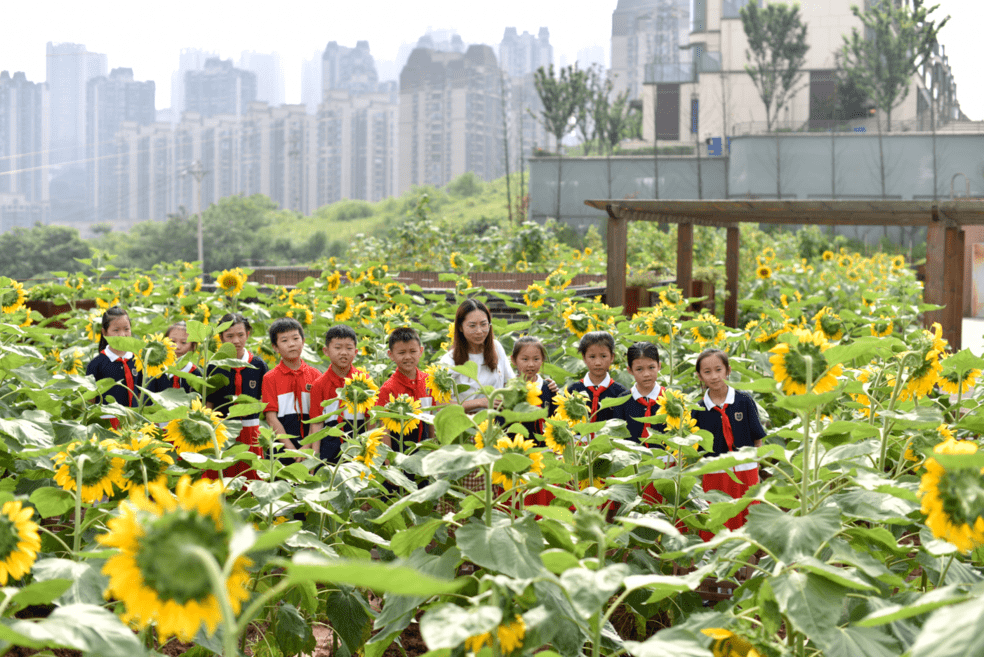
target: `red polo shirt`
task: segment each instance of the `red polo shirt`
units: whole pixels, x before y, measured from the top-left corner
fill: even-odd
[[[433,399],[426,385],[426,374],[418,369],[416,371],[416,377],[412,379],[408,378],[397,369],[381,387],[377,402],[377,407],[382,407],[403,393],[417,400],[420,400],[422,409],[433,405]],[[418,442],[424,438],[425,424],[421,423],[414,434],[412,439]]]
[[[265,412],[276,412],[286,433],[293,436],[303,437],[309,433],[308,428],[303,423],[311,417],[312,401],[312,389],[321,374],[317,369],[303,362],[297,370],[293,370],[281,362],[264,376],[262,387],[262,399],[267,405]]]
[[[344,386],[344,380],[357,373],[364,374],[360,369],[351,367],[345,376],[338,376],[330,366],[313,385],[311,396],[311,401],[314,417],[335,411],[338,407],[338,403],[334,401],[337,397],[337,390]],[[357,418],[347,411],[338,415],[335,421],[347,434],[351,435],[351,424],[355,419],[364,420],[361,424],[363,429],[367,420],[361,413]]]

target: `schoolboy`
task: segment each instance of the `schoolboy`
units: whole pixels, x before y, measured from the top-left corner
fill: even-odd
[[[401,327],[392,331],[388,339],[388,347],[387,355],[394,363],[397,369],[381,387],[377,401],[377,407],[382,407],[400,395],[405,394],[419,401],[422,409],[432,407],[433,399],[427,388],[425,373],[419,370],[418,365],[423,352],[422,344],[416,331],[408,327]],[[403,437],[403,441],[419,442],[428,436],[428,425],[421,422],[417,429],[410,434]],[[399,451],[402,445],[399,437],[394,434],[390,438],[390,448]]]
[[[303,438],[313,432],[305,423],[310,417],[313,385],[321,375],[320,371],[303,361],[304,333],[302,325],[294,318],[279,318],[269,326],[269,337],[274,349],[281,357],[280,363],[263,377],[262,398],[266,405],[265,420],[288,450],[302,448]]]
[[[338,411],[337,390],[344,386],[345,379],[363,371],[352,366],[357,352],[357,335],[351,327],[340,324],[332,327],[325,333],[325,344],[323,351],[330,361],[330,366],[315,383],[312,389],[312,406],[316,417]],[[326,436],[313,445],[322,460],[332,463],[337,463],[341,450],[341,438],[337,436]],[[353,435],[353,424],[358,423],[365,429],[367,418],[360,412],[358,416],[346,411],[331,421],[348,436]],[[322,430],[325,426],[325,422],[314,422],[310,428],[312,434]]]
[[[620,397],[628,392],[623,386],[611,378],[609,371],[614,361],[615,343],[611,334],[603,331],[595,331],[584,334],[579,342],[578,350],[588,371],[585,377],[580,381],[575,381],[568,386],[568,390],[584,392],[589,396],[591,413],[589,422],[601,422],[615,418],[614,407],[600,408],[600,402],[604,399]]]

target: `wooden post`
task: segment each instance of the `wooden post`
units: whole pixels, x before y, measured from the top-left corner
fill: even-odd
[[[738,296],[739,274],[740,232],[738,225],[730,225],[727,229],[726,270],[726,298],[724,310],[724,325],[733,328],[737,328],[738,322]]]
[[[627,255],[627,221],[617,216],[609,204],[606,208],[609,216],[607,224],[607,266],[606,289],[606,302],[608,306],[613,307],[624,306],[625,300]]]
[[[930,304],[945,305],[943,286],[945,250],[945,227],[938,219],[934,212],[933,222],[927,227],[927,245],[924,290],[924,302]],[[928,328],[934,322],[943,323],[942,311],[929,311],[924,314],[924,326]]]
[[[677,263],[676,284],[681,290],[684,298],[688,298],[692,296],[692,279],[693,265],[692,261],[693,251],[693,223],[679,223],[678,228]]]
[[[945,259],[943,289],[947,307],[943,310],[944,320],[942,324],[944,336],[953,350],[957,351],[961,349],[964,300],[963,289],[964,277],[963,273],[965,233],[958,227],[947,227],[945,238]]]

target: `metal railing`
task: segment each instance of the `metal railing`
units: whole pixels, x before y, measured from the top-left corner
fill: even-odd
[[[840,134],[877,134],[878,126],[874,119],[866,119],[847,121],[838,121],[817,119],[802,121],[774,121],[770,132],[766,121],[740,122],[728,127],[731,136],[754,135],[797,133],[828,134],[832,132]],[[890,135],[915,132],[930,133],[932,129],[928,118],[922,119],[893,120],[890,133],[884,121],[882,125],[883,134]],[[936,132],[942,134],[965,133],[980,134],[984,133],[984,121],[951,121],[941,125],[937,125]]]

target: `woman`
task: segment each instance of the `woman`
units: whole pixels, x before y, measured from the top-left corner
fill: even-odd
[[[488,407],[488,401],[481,389],[485,386],[501,388],[515,376],[503,347],[494,337],[491,321],[491,315],[486,305],[480,301],[469,299],[461,304],[457,310],[454,323],[454,333],[452,349],[440,358],[440,363],[449,367],[462,365],[469,361],[474,361],[478,367],[477,380],[452,371],[452,375],[456,383],[468,385],[469,389],[461,393],[459,398],[465,411],[471,414]]]

